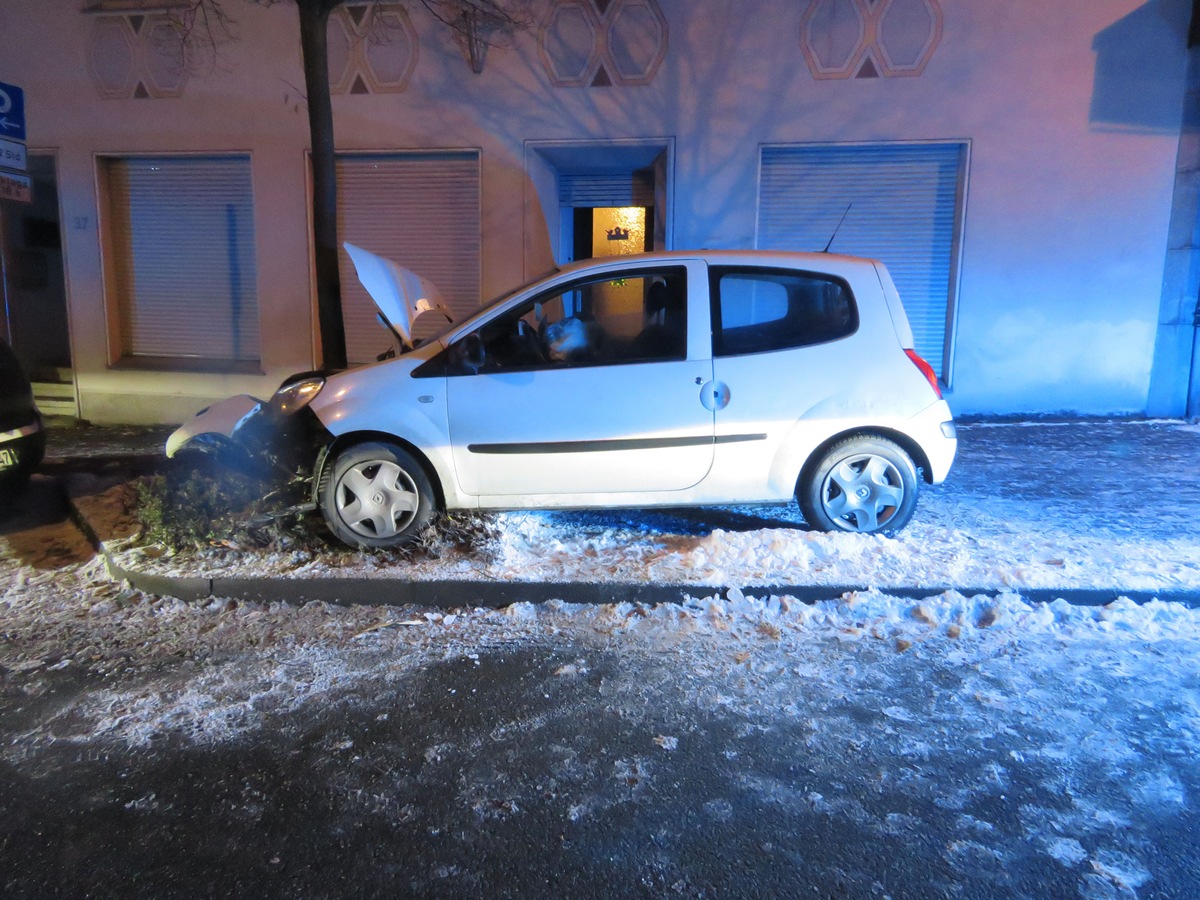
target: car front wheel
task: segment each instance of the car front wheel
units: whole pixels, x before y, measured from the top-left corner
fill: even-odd
[[[375,549],[404,546],[414,541],[431,521],[434,511],[433,489],[423,467],[410,453],[395,445],[372,441],[349,448],[338,455],[330,464],[329,477],[322,479],[321,507],[324,518],[335,535],[345,543],[362,548]]]
[[[819,530],[893,535],[906,525],[915,511],[918,491],[917,469],[912,459],[897,443],[881,437],[863,436],[841,441],[829,449],[801,480],[797,493],[802,512],[810,525]]]

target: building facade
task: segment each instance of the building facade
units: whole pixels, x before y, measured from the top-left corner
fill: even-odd
[[[551,0],[527,0],[530,28],[476,42],[449,30],[419,3],[347,3],[334,12],[328,30],[336,142],[340,238],[401,262],[433,281],[458,316],[562,261],[653,248],[786,248],[870,255],[888,263],[913,323],[918,350],[936,367],[956,414],[1196,415],[1200,404],[1200,355],[1196,327],[1200,106],[1189,61],[1190,0]],[[213,49],[183,38],[173,0],[5,0],[0,5],[0,81],[23,87],[32,202],[0,201],[5,294],[3,329],[39,381],[60,381],[66,409],[97,423],[173,422],[232,392],[268,396],[283,377],[319,360],[312,268],[308,126],[295,6],[221,0],[233,33]],[[350,362],[368,363],[389,344],[346,256],[342,259],[343,302]]]

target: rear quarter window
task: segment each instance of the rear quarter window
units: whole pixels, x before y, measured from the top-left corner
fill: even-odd
[[[847,337],[858,329],[858,310],[848,284],[833,276],[799,271],[721,267],[712,269],[713,337],[715,356],[727,356],[774,351],[824,343]]]

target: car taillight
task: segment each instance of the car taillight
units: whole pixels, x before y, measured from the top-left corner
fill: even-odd
[[[937,376],[931,365],[926,361],[913,349],[906,349],[905,352],[914,364],[924,376],[939,399],[942,399],[942,393],[939,386]]]

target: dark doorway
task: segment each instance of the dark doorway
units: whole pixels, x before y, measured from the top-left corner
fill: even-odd
[[[2,267],[0,330],[34,381],[39,406],[46,414],[76,415],[69,332],[63,250],[55,160],[50,154],[29,154],[28,173],[32,181],[32,203],[0,203],[0,263]]]

